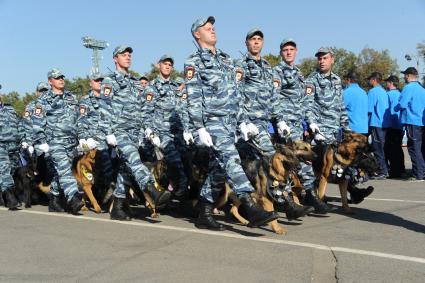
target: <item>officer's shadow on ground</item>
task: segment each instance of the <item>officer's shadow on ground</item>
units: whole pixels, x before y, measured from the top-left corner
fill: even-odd
[[[344,213],[342,209],[335,210],[334,213],[350,217],[359,220],[396,226],[405,228],[412,231],[421,233],[425,233],[425,225],[424,225],[407,220],[399,216],[387,212],[375,211],[364,208],[354,206],[350,206],[354,214],[348,214]],[[424,206],[420,204],[414,207],[421,207]]]

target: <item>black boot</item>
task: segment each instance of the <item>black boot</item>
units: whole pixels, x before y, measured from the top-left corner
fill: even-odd
[[[327,214],[329,210],[328,206],[322,201],[319,198],[315,189],[308,189],[310,190],[306,190],[305,200],[305,204],[310,205],[314,207],[315,213],[320,214]]]
[[[51,212],[64,212],[64,209],[62,205],[62,201],[60,196],[56,196],[52,194],[50,194],[49,197],[49,202],[48,211]]]
[[[11,210],[15,210],[18,208],[19,204],[19,203],[15,195],[14,194],[12,189],[8,189],[2,194],[4,194],[6,201],[6,206]]]
[[[5,203],[3,198],[3,194],[0,190],[0,206],[5,206]]]
[[[146,192],[149,193],[149,194],[154,202],[156,209],[159,210],[164,208],[170,199],[171,195],[171,194],[168,190],[162,191],[155,189],[154,184],[150,183],[146,186]]]
[[[129,211],[129,207],[128,202],[126,198],[118,198],[114,196],[113,199],[113,206],[110,214],[110,218],[113,220],[128,221],[132,220],[131,219],[126,210],[128,209]]]
[[[212,216],[213,206],[211,203],[207,202],[200,202],[199,205],[200,210],[195,226],[200,229],[207,229],[211,230],[220,231],[225,230],[225,227],[221,224],[216,221]]]
[[[278,219],[278,214],[275,212],[268,212],[266,211],[253,201],[253,200],[249,194],[242,194],[244,195],[240,196],[241,203],[246,212],[247,216],[249,222],[247,226],[253,228],[263,226],[274,220]]]
[[[83,206],[83,201],[82,203],[81,197],[79,193],[75,193],[71,199],[67,204],[68,208],[68,213],[74,214],[74,215],[78,214],[78,213]]]
[[[292,196],[288,194],[288,197],[285,197],[284,209],[285,209],[286,216],[289,221],[305,216],[305,215],[314,211],[314,208],[310,206],[306,206],[300,205],[294,202]]]
[[[354,186],[350,186],[349,184],[349,186],[347,189],[350,194],[350,198],[349,203],[355,204],[359,204],[360,203],[368,196],[374,191],[374,187],[370,186],[369,186],[365,189],[360,189]]]

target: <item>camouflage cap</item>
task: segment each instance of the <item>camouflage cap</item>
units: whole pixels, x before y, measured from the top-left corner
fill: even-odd
[[[192,34],[197,31],[198,28],[203,26],[207,23],[210,22],[208,23],[214,24],[215,22],[215,18],[212,16],[207,17],[209,18],[202,18],[198,19],[192,24],[191,31]]]
[[[158,63],[161,62],[168,60],[170,60],[172,64],[174,64],[174,60],[172,56],[167,54],[166,54],[162,56],[161,57],[158,62]]]
[[[46,82],[39,82],[36,88],[36,91],[45,91],[50,89],[49,83],[48,85]]]
[[[116,57],[117,54],[119,54],[123,53],[127,51],[131,53],[133,52],[133,49],[131,47],[124,45],[119,45],[121,46],[117,46],[114,50],[113,53],[113,57]]]
[[[251,38],[256,35],[258,35],[262,38],[264,38],[264,35],[262,31],[258,28],[254,28],[249,31],[248,32],[246,36],[246,40],[247,40]]]
[[[184,83],[185,83],[184,79],[180,77],[177,77],[175,80],[176,83],[180,85]]]
[[[104,76],[100,73],[92,73],[89,77],[90,80],[97,80],[104,79]]]
[[[142,74],[139,78],[139,80],[145,79],[145,80],[149,81],[147,74]]]
[[[52,78],[56,79],[60,77],[65,77],[65,75],[63,75],[63,73],[58,69],[54,68],[52,69],[47,73],[47,77],[48,79]]]
[[[316,53],[315,52],[315,57],[317,57],[321,54],[328,54],[328,53],[332,55],[334,55],[334,54],[333,50],[329,47],[320,47]]]
[[[288,44],[293,44],[296,48],[296,43],[294,39],[292,38],[286,38],[284,39],[283,39],[280,45],[280,49],[281,48]]]

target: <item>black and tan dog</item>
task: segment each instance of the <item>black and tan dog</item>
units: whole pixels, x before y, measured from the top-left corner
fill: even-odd
[[[319,157],[315,161],[313,165],[315,172],[319,179],[318,194],[322,201],[325,197],[326,188],[328,182],[331,181],[338,183],[341,196],[342,208],[345,213],[352,213],[352,211],[348,204],[348,200],[347,196],[349,181],[344,175],[345,169],[351,166],[357,168],[363,167],[367,171],[371,171],[376,170],[377,166],[376,160],[371,152],[370,147],[367,141],[367,137],[363,135],[354,133],[345,133],[342,142],[337,145],[316,146],[315,150]]]
[[[84,191],[83,202],[84,206],[83,206],[82,210],[88,210],[86,205],[89,200],[93,208],[96,213],[101,213],[101,208],[98,202],[94,196],[92,189],[94,182],[95,177],[93,171],[94,173],[94,166],[97,149],[91,149],[86,153],[82,155],[75,158],[73,162],[72,168],[72,172],[78,184]]]

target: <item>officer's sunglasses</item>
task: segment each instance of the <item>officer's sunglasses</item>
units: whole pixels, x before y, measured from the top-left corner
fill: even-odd
[[[55,80],[64,80],[64,76],[59,76],[61,77],[53,78]]]

